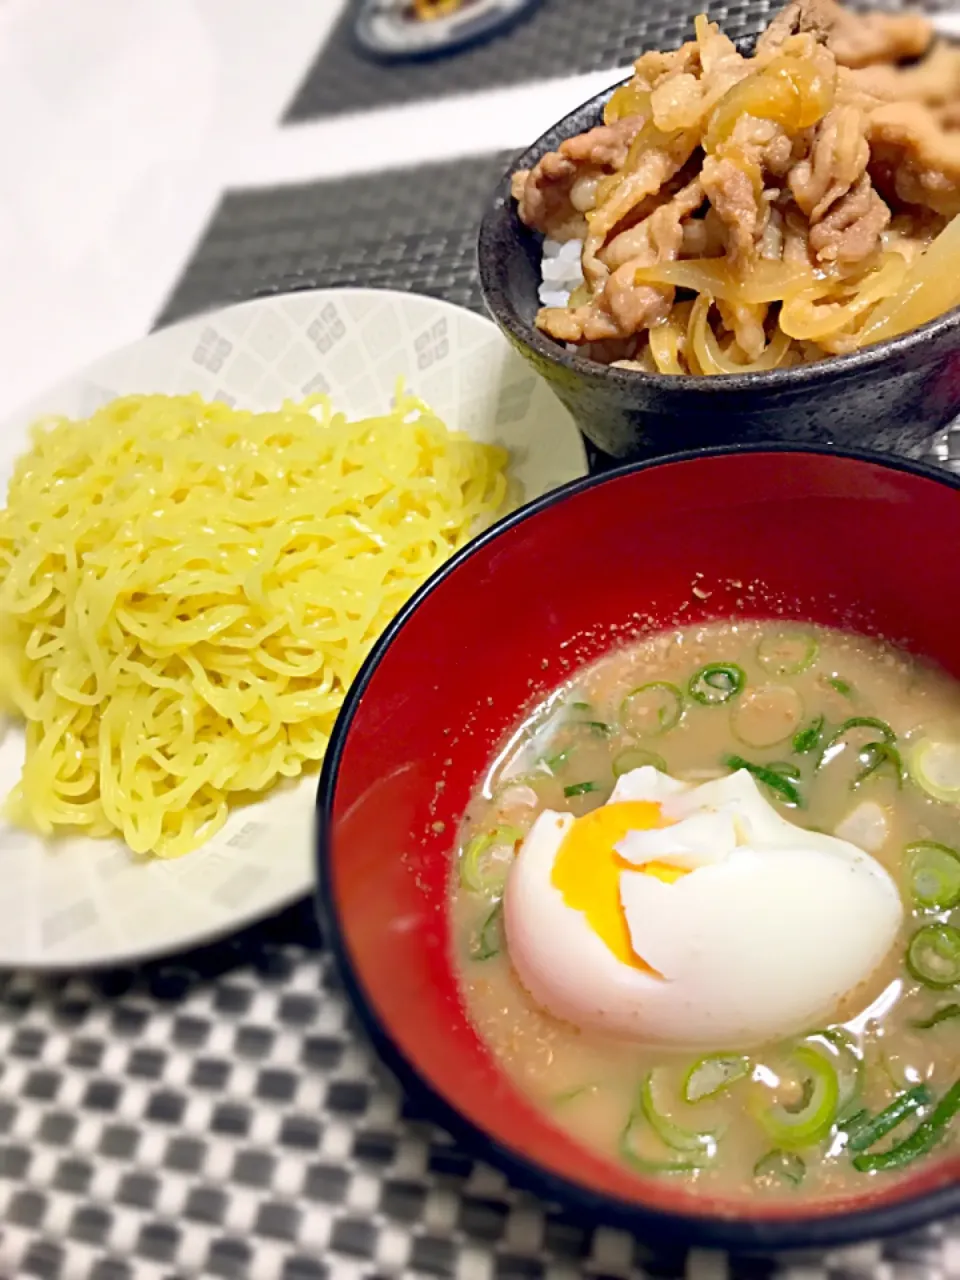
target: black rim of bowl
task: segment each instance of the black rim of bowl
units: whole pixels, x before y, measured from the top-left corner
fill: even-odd
[[[482,219],[478,242],[479,279],[485,304],[489,312],[521,346],[532,348],[538,357],[587,378],[600,379],[625,392],[641,383],[678,394],[687,391],[717,394],[802,389],[814,384],[854,377],[874,369],[896,356],[908,356],[939,338],[960,329],[960,306],[951,310],[908,332],[848,353],[785,369],[739,374],[679,376],[619,369],[587,359],[549,338],[521,316],[511,301],[494,243],[504,234],[500,219],[518,217],[511,207],[510,176],[518,170],[531,167],[549,150],[555,149],[564,140],[575,135],[608,100],[619,84],[589,99],[556,123],[511,163],[495,190]],[[539,238],[539,234],[520,224],[522,237]],[[570,122],[581,120],[577,128]]]
[[[775,1219],[727,1218],[665,1212],[597,1192],[554,1173],[497,1140],[460,1113],[412,1064],[382,1021],[353,967],[332,891],[329,838],[340,764],[350,730],[367,688],[392,643],[424,601],[465,563],[489,544],[544,511],[580,493],[637,472],[698,458],[758,454],[826,455],[915,475],[960,491],[960,476],[931,465],[872,452],[778,443],[728,446],[679,453],[627,464],[610,471],[568,483],[507,515],[454,555],[423,584],[381,635],[348,691],[331,736],[318,784],[316,840],[316,903],[323,934],[334,954],[348,999],[377,1054],[426,1118],[444,1128],[475,1158],[498,1168],[516,1183],[587,1224],[615,1226],[655,1243],[719,1248],[744,1253],[832,1247],[912,1230],[960,1211],[960,1185],[954,1184],[891,1204],[844,1213]]]

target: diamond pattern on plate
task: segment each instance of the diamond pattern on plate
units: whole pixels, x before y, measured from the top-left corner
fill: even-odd
[[[513,473],[530,499],[586,472],[583,445],[571,419],[490,322],[441,302],[408,294],[346,289],[266,298],[182,323],[103,359],[54,390],[0,430],[0,476],[7,474],[27,442],[27,423],[47,413],[85,414],[114,396],[142,392],[198,392],[261,410],[318,389],[329,390],[335,406],[350,417],[379,414],[390,406],[399,374],[451,425],[481,440],[500,441],[516,449]],[[36,836],[4,828],[3,851],[22,909],[0,915],[0,963],[62,966],[95,963],[173,949],[256,918],[308,892],[312,878],[313,776],[277,790],[255,807],[234,812],[224,829],[197,853],[173,862],[136,860],[119,842],[63,839],[53,854]],[[12,726],[0,742],[0,795],[16,782],[22,757],[22,734]],[[518,417],[518,386],[525,407]]]

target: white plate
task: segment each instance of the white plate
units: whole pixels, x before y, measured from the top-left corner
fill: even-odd
[[[46,412],[85,417],[118,394],[192,392],[258,410],[275,407],[282,399],[327,390],[337,408],[350,418],[387,411],[398,375],[448,423],[480,441],[501,442],[513,451],[512,469],[528,500],[587,472],[584,448],[571,418],[490,321],[445,303],[413,295],[362,289],[308,291],[262,299],[209,314],[164,330],[99,360],[0,427],[0,495],[4,495],[14,461],[28,444],[27,425]],[[267,914],[311,891],[315,777],[311,777],[233,815],[219,834],[195,853],[173,861],[137,860],[122,842],[76,837],[50,844],[0,822],[0,873],[4,887],[0,915],[0,965],[51,968],[113,964],[194,946]],[[21,728],[11,723],[0,741],[0,797],[16,783],[24,754]]]

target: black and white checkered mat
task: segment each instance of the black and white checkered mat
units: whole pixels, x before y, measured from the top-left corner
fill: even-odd
[[[695,7],[687,0],[542,0],[541,6],[517,26],[476,47],[426,63],[377,64],[364,55],[353,38],[354,6],[349,4],[298,89],[288,109],[286,120],[294,122],[495,88],[627,65],[645,48],[673,48],[689,36]],[[711,0],[701,6],[734,40],[757,35],[783,0]],[[954,0],[927,0],[913,7],[945,12],[955,7]],[[883,0],[873,0],[872,7],[884,7]],[[886,7],[903,7],[888,0]]]
[[[23,972],[0,976],[0,1280],[357,1280],[361,1277],[433,1277],[437,1280],[672,1280],[960,1280],[960,1223],[837,1254],[781,1261],[707,1254],[659,1257],[622,1232],[585,1229],[513,1188],[408,1109],[359,1040],[307,903],[209,949],[170,962],[88,977],[49,979]],[[406,173],[227,196],[163,313],[164,321],[266,290],[336,284],[374,285],[430,292],[479,309],[473,246],[482,203],[509,158],[490,156]]]
[[[0,979],[0,1276],[7,1280],[195,1280],[357,1280],[361,1277],[434,1277],[438,1280],[680,1280],[960,1280],[960,1223],[839,1253],[780,1262],[705,1254],[656,1256],[623,1232],[584,1229],[508,1185],[498,1173],[474,1162],[423,1117],[412,1114],[359,1040],[329,957],[305,904],[218,946],[176,960],[87,978],[48,979],[17,973]]]
[[[166,323],[214,306],[281,289],[350,285],[394,289],[430,294],[483,312],[476,268],[476,238],[485,202],[511,161],[510,151],[391,172],[271,189],[227,192],[158,322]]]

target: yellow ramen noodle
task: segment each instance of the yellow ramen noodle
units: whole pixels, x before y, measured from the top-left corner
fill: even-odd
[[[224,823],[230,799],[250,798],[322,757],[345,691],[378,634],[422,581],[505,505],[507,453],[450,431],[423,403],[400,393],[392,414],[351,423],[318,397],[265,414],[241,411],[193,397],[136,396],[115,400],[84,421],[56,420],[37,425],[31,451],[18,462],[0,518],[0,701],[26,722],[26,755],[21,781],[7,804],[13,821],[47,835],[73,829],[98,837],[119,833],[134,852],[174,858],[197,847]]]

